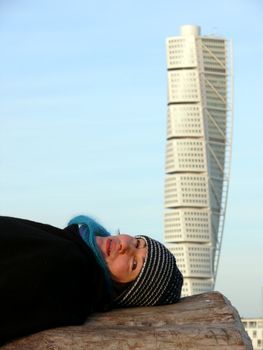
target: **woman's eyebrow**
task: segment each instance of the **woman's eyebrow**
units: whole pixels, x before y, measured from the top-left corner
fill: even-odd
[[[146,243],[144,239],[140,238],[139,237],[140,245],[142,245],[142,248],[146,247]]]

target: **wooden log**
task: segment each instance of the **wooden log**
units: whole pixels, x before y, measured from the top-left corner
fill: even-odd
[[[123,350],[148,349],[179,350],[209,350],[214,349],[229,350],[253,349],[251,342],[244,328],[237,311],[223,295],[217,292],[211,292],[183,298],[176,304],[164,306],[153,307],[118,309],[103,313],[98,313],[91,316],[84,325],[58,328],[40,332],[14,341],[3,346],[1,350],[85,350],[89,349]]]

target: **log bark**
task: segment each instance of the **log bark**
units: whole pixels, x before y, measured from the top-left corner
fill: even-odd
[[[19,339],[3,346],[0,350],[85,350],[90,349],[123,350],[152,349],[173,350],[179,349],[184,350],[209,350],[214,349],[229,350],[253,349],[251,342],[244,328],[237,311],[223,295],[217,292],[211,292],[183,298],[176,304],[164,306],[137,308],[118,309],[103,313],[94,314],[81,326],[73,326],[53,329],[40,332],[24,338]]]

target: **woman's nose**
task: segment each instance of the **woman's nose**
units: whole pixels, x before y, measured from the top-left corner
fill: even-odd
[[[125,254],[125,253],[130,251],[131,249],[130,244],[126,241],[120,241],[119,252],[121,254]]]

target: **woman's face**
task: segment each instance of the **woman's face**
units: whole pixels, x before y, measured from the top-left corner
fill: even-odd
[[[113,280],[122,283],[127,283],[134,280],[139,274],[144,263],[147,253],[147,247],[145,241],[125,234],[122,234],[117,236],[101,237],[97,236],[96,239],[97,244],[107,264],[109,270],[111,274]]]

